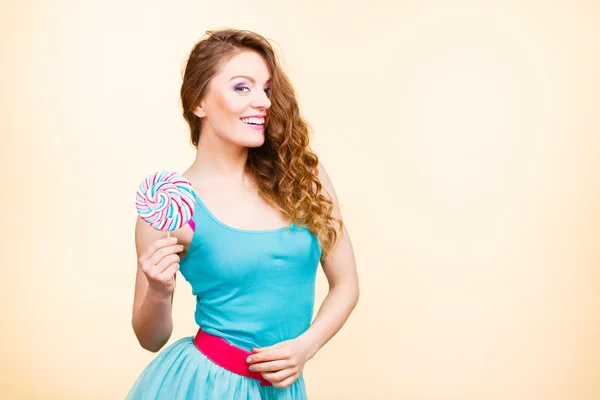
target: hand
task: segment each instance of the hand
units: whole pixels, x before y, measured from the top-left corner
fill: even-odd
[[[142,256],[138,260],[142,270],[147,277],[149,289],[162,296],[170,297],[174,291],[175,287],[174,276],[179,268],[180,257],[176,253],[183,251],[183,246],[176,244],[178,238],[174,237],[167,237],[154,241]]]
[[[269,347],[251,349],[253,353],[249,358],[250,369],[261,373],[263,378],[271,382],[274,387],[279,388],[283,388],[287,387],[297,380],[302,372],[305,364],[309,360],[308,348],[304,342],[298,338],[281,342]]]

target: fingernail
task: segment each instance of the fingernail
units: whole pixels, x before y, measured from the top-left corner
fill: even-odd
[[[180,250],[183,250],[184,248],[184,246],[183,245],[179,245]]]
[[[250,371],[254,371],[255,369],[255,367],[254,366],[250,366],[249,369]]]
[[[177,237],[171,237],[171,241],[172,243],[176,243],[177,241]]]
[[[252,358],[248,357],[250,358],[247,358],[246,362],[249,363],[253,362],[252,361]]]

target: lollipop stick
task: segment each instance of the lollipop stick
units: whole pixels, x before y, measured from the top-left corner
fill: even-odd
[[[168,230],[167,233],[167,237],[170,237],[170,234]]]

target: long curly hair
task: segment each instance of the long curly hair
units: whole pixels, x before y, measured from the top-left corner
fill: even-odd
[[[246,164],[246,172],[256,179],[259,193],[264,199],[277,208],[288,218],[290,223],[306,227],[318,238],[322,251],[322,259],[328,254],[343,232],[343,221],[331,215],[334,208],[331,198],[323,193],[322,185],[318,177],[318,157],[309,147],[309,126],[300,114],[293,86],[281,67],[274,49],[266,38],[248,30],[222,29],[205,32],[206,36],[194,45],[185,66],[180,94],[183,108],[183,115],[189,126],[192,144],[197,148],[201,129],[201,120],[192,112],[206,93],[210,79],[218,72],[219,67],[241,51],[248,50],[256,51],[263,57],[268,66],[271,77],[270,94],[271,107],[267,111],[265,130],[265,143],[260,147],[248,149],[248,158]]]

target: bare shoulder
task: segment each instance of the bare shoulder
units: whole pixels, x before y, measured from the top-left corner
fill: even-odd
[[[358,290],[358,279],[355,258],[351,240],[344,221],[341,234],[336,243],[327,256],[321,260],[322,267],[331,287],[341,284],[346,285],[350,285]],[[342,221],[342,217],[338,199],[333,183],[323,164],[318,163],[318,178],[321,183],[324,194],[329,196],[334,206],[332,212],[332,216]]]
[[[330,177],[325,168],[320,161],[318,164],[318,177],[321,184],[326,193],[332,201],[334,205],[338,206],[338,200],[336,192],[333,184]]]
[[[331,179],[325,168],[321,162],[318,163],[318,178],[322,186],[322,194],[329,198],[333,206],[333,209],[330,215],[339,221],[335,222],[336,228],[342,236],[347,235],[345,224],[342,222],[341,231],[340,230],[340,225],[337,223],[343,221],[341,210],[337,194]]]

